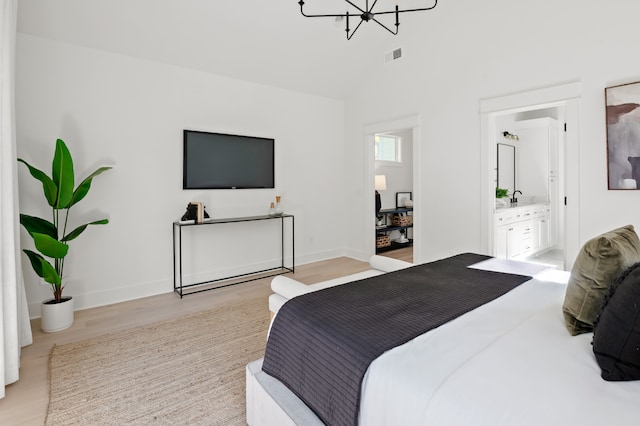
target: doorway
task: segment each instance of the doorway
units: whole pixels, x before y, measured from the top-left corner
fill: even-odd
[[[539,114],[553,112],[563,125],[564,147],[560,152],[563,166],[563,181],[560,189],[559,204],[559,237],[562,241],[562,259],[560,263],[569,271],[579,248],[579,187],[578,160],[566,161],[579,158],[579,114],[580,84],[576,82],[563,85],[485,100],[480,102],[481,121],[482,171],[485,183],[482,187],[482,200],[481,223],[485,224],[481,230],[482,245],[486,253],[494,254],[494,224],[496,176],[496,136],[500,119],[510,115],[534,117]]]
[[[494,235],[504,240],[494,243],[494,256],[513,256],[526,261],[548,265],[564,270],[564,210],[563,206],[565,173],[563,160],[565,148],[564,138],[565,108],[564,104],[541,109],[535,108],[514,113],[496,114],[497,136],[497,175],[496,188],[507,188],[509,196],[518,200],[515,205],[502,199],[497,211],[503,220],[515,206],[521,206],[519,213],[534,219],[525,228],[514,224],[504,225],[493,231]],[[531,252],[527,254],[519,243],[524,241]],[[524,228],[529,231],[519,235]]]
[[[411,193],[411,200],[412,208],[419,212],[420,206],[419,188],[420,184],[419,169],[416,165],[419,154],[419,115],[413,115],[402,118],[372,124],[365,126],[365,152],[367,153],[366,194],[369,194],[364,223],[367,247],[364,252],[370,256],[376,253],[378,231],[380,226],[376,209],[376,176],[384,175],[387,189],[379,191],[382,210],[393,209],[397,207],[397,193]],[[379,254],[412,262],[419,260],[420,242],[419,234],[420,224],[420,214],[412,214],[412,223],[410,228],[405,229],[404,236],[411,237],[411,245],[395,250],[383,251]],[[399,136],[403,141],[400,150],[400,156],[402,161],[395,165],[388,162],[375,162],[375,135],[384,135]],[[410,176],[403,176],[402,168],[411,169]],[[398,237],[402,238],[399,232],[389,233],[391,238]],[[405,168],[401,163],[408,164]]]

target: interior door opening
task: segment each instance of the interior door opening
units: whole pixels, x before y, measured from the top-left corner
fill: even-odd
[[[413,262],[413,243],[415,239],[413,228],[413,132],[411,127],[382,133],[375,133],[374,138],[374,183],[376,218],[375,222],[376,246],[376,254]]]
[[[420,240],[419,233],[420,220],[419,211],[419,195],[420,187],[419,171],[415,165],[419,156],[419,117],[415,115],[365,126],[365,140],[368,157],[366,193],[370,194],[366,209],[365,226],[367,251],[369,255],[378,254],[411,262],[419,261]]]
[[[493,233],[494,237],[493,254],[498,257],[512,258],[550,265],[564,270],[565,244],[563,199],[565,178],[564,157],[564,124],[566,120],[566,111],[564,103],[557,106],[497,114],[495,118],[496,130],[496,175],[495,188],[507,189],[508,198],[496,199],[496,209]],[[518,222],[517,217],[528,219]]]
[[[486,179],[482,189],[482,223],[486,224],[481,230],[483,248],[487,254],[495,255],[498,251],[504,257],[503,230],[496,222],[500,217],[496,201],[498,168],[496,150],[496,144],[508,136],[514,136],[508,143],[515,146],[516,156],[515,163],[516,187],[512,191],[518,198],[517,208],[522,200],[524,205],[546,202],[556,208],[555,212],[546,212],[554,219],[553,224],[556,228],[557,239],[545,252],[560,268],[570,270],[579,248],[579,138],[579,101],[581,94],[580,82],[577,82],[480,101],[482,153],[482,172]],[[548,144],[543,151],[535,152],[526,146],[519,162],[517,141],[525,137],[531,124],[537,120],[557,124],[556,155],[552,155]],[[509,241],[514,244],[530,244],[529,236],[516,233],[519,237]],[[537,160],[545,160],[544,170],[535,167]],[[511,195],[508,207],[512,207],[515,196]],[[520,190],[524,184],[529,190]],[[541,225],[533,231],[544,229]],[[535,177],[536,172],[542,176]],[[515,253],[516,258],[521,254]]]

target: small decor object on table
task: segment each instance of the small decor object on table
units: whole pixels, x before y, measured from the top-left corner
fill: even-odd
[[[181,221],[185,221],[192,220],[196,223],[202,223],[204,219],[210,218],[209,214],[206,211],[206,206],[204,206],[202,202],[189,202],[187,206],[185,214],[181,217]]]
[[[271,201],[269,210],[268,212],[269,216],[276,216],[275,203]]]
[[[202,223],[204,219],[203,208],[203,204],[200,202],[193,202],[189,204],[191,204],[195,205],[195,223],[200,224]]]
[[[283,214],[283,210],[281,202],[281,196],[276,196],[276,202],[274,210],[275,210],[275,215],[278,216],[282,215]]]
[[[62,331],[72,325],[74,316],[73,298],[62,296],[65,259],[68,253],[70,241],[75,239],[90,225],[100,225],[109,223],[107,218],[94,221],[79,226],[66,234],[70,209],[87,195],[94,177],[113,167],[107,166],[100,167],[86,178],[74,189],[75,177],[72,157],[64,141],[57,138],[53,161],[51,178],[19,157],[17,161],[25,164],[33,177],[42,183],[45,198],[52,211],[52,221],[20,213],[20,222],[33,239],[35,247],[39,253],[26,249],[22,251],[28,256],[35,273],[51,286],[54,298],[43,302],[41,306],[41,329],[46,332]],[[53,266],[44,256],[54,259]]]
[[[412,199],[412,192],[397,192],[396,195],[396,208],[399,208],[413,206]]]

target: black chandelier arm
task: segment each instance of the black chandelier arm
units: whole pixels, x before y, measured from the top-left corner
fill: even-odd
[[[367,0],[365,8],[368,10],[364,10],[357,5],[353,3],[353,2],[349,0],[346,0],[344,1],[360,11],[362,13],[370,12],[373,7],[373,5],[371,9],[368,8],[368,0]],[[378,0],[376,0],[374,3],[374,6],[377,1]],[[344,16],[346,16],[345,14]]]
[[[348,17],[350,16],[352,16],[347,14],[347,19],[346,28],[347,40],[350,40],[364,21],[362,20],[361,19],[355,29],[349,33],[350,30],[348,24]]]
[[[392,14],[410,12],[422,11],[426,11],[434,9],[437,5],[438,0],[434,0],[434,4],[432,6],[424,8],[408,9],[400,10],[393,10],[381,12],[376,12],[373,14],[377,15]]]
[[[375,18],[371,20],[373,21],[383,28],[389,32],[394,35],[398,35],[399,23],[396,19],[395,27],[396,27],[395,31],[392,30],[388,27],[376,19]]]
[[[300,10],[301,14],[305,17],[343,17],[348,16],[345,14],[306,14],[303,9],[304,4],[305,4],[303,0],[301,0],[297,3],[300,5]]]
[[[385,25],[374,18],[374,19],[371,20],[375,22],[389,32],[394,35],[398,35],[398,28],[399,24],[400,23],[396,22],[396,27],[395,31],[392,30]],[[350,40],[353,36],[357,30],[362,24],[365,21],[361,19],[355,29],[350,33],[349,32],[350,30],[348,26],[348,22],[347,21],[347,26],[345,31],[347,32],[347,40]],[[348,15],[351,16],[353,15]]]

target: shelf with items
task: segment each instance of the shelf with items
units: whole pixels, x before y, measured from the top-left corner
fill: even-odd
[[[413,207],[403,207],[392,209],[383,209],[378,213],[377,218],[380,225],[376,227],[376,253],[395,249],[410,246],[414,240],[407,235],[413,227]],[[400,231],[402,235],[402,239],[391,240],[391,233],[394,231]]]
[[[413,242],[413,239],[408,239],[407,242],[401,243],[395,241],[391,241],[390,245],[378,248],[376,248],[376,253],[380,253],[407,247],[412,246]]]

